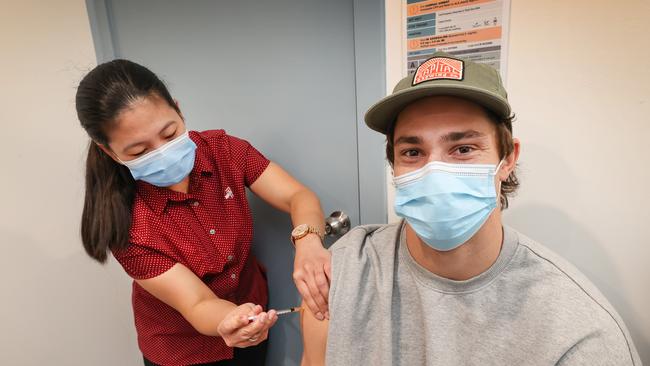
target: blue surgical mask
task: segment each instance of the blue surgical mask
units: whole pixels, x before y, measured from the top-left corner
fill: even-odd
[[[432,162],[419,169],[394,178],[394,183],[396,187],[395,208],[397,215],[404,218],[422,240],[434,249],[440,251],[448,251],[456,248],[467,241],[480,229],[497,205],[498,197],[495,186],[495,176],[501,164],[496,165],[486,164],[452,164],[440,162]]]
[[[187,131],[171,141],[152,151],[144,155],[133,160],[122,162],[130,171],[134,179],[144,181],[159,187],[168,187],[181,182],[185,178],[189,175],[194,165],[196,145],[190,138]]]

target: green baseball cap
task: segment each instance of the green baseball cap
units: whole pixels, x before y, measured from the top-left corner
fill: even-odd
[[[498,71],[490,66],[462,59],[443,52],[436,52],[416,69],[414,73],[402,79],[395,87],[392,94],[385,97],[369,108],[365,115],[365,122],[372,129],[381,133],[386,134],[390,126],[395,122],[398,115],[405,107],[419,99],[431,96],[453,96],[469,100],[483,106],[500,117],[505,118],[511,116],[511,108],[507,99],[507,94]]]

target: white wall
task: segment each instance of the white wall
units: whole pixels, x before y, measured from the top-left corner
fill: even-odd
[[[521,189],[504,216],[506,222],[561,254],[584,272],[601,290],[624,318],[644,362],[650,365],[650,265],[650,195],[647,190],[650,180],[650,153],[647,142],[650,131],[650,47],[647,22],[650,17],[650,2],[643,0],[616,2],[600,0],[550,1],[524,1],[512,0],[507,86],[512,107],[518,116],[513,131],[523,141],[520,165]],[[393,36],[387,38],[387,84],[392,89],[403,70],[403,47]],[[401,9],[398,0],[387,0],[387,32],[400,32]],[[387,201],[392,202],[392,192]]]
[[[78,233],[83,194],[83,164],[87,139],[77,120],[74,105],[75,89],[82,75],[94,65],[95,58],[84,0],[47,1],[28,0],[4,1],[0,1],[0,137],[1,180],[0,189],[3,193],[0,205],[0,241],[2,253],[0,257],[0,363],[7,365],[142,365],[132,321],[130,302],[130,282],[114,262],[104,267],[92,262],[83,252]]]
[[[630,0],[619,2],[582,0],[566,1],[512,2],[508,87],[518,120],[514,128],[522,142],[522,189],[505,220],[560,253],[580,268],[605,294],[625,320],[644,362],[650,365],[650,289],[647,284],[650,277],[650,196],[647,190],[650,180],[650,153],[646,142],[650,132],[650,42],[647,35],[650,4],[647,0]]]

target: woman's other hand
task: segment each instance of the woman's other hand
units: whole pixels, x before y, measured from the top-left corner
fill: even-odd
[[[278,165],[271,162],[267,168],[250,187],[253,192],[272,206],[290,214],[294,226],[305,224],[324,232],[324,225],[325,221],[318,197],[314,193],[291,176]],[[330,275],[330,253],[324,248],[318,235],[314,234],[309,234],[296,241],[296,252],[293,277],[298,290],[316,319],[321,320],[329,317],[328,308],[329,281]]]
[[[297,288],[303,298],[305,303],[318,320],[329,319],[328,305],[329,287],[331,275],[331,255],[329,251],[324,248],[318,236],[314,234],[310,234],[296,241],[296,253],[295,257],[293,278]]]

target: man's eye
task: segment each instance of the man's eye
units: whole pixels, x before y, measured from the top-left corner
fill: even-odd
[[[415,157],[419,156],[419,151],[414,149],[408,149],[410,150],[406,150],[401,154],[408,157]]]
[[[472,147],[468,146],[461,146],[457,148],[458,153],[463,154],[467,154],[471,153],[474,149]]]

